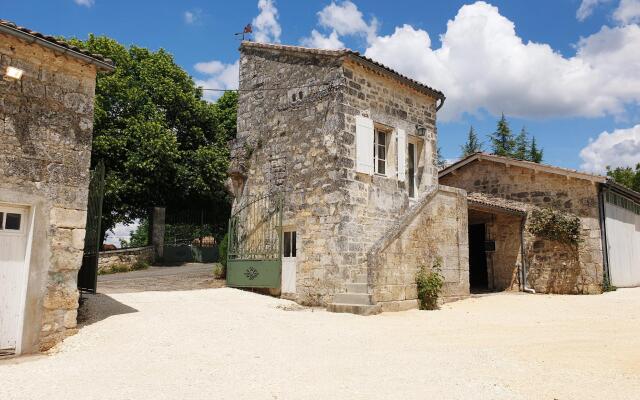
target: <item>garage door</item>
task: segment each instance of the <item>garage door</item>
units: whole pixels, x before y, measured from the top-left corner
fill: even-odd
[[[9,207],[0,205],[0,352],[15,349],[20,331],[20,320],[23,304],[26,266],[25,261],[25,255],[27,244],[27,208]]]
[[[640,286],[640,206],[623,197],[613,193],[608,193],[605,205],[606,227],[607,244],[611,284],[618,287],[633,287]]]

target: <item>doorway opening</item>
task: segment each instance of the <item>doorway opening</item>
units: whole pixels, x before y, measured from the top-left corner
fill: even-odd
[[[483,292],[489,290],[488,279],[487,259],[485,250],[486,230],[485,224],[471,224],[469,227],[469,274],[470,290],[473,292]]]

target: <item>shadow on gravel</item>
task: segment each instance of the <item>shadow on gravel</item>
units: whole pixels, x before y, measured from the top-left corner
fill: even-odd
[[[80,306],[78,310],[78,327],[81,328],[103,320],[111,316],[138,312],[138,310],[120,302],[105,294],[99,293],[97,294],[83,294],[80,301]]]

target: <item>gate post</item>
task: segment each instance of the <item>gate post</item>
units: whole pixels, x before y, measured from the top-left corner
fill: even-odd
[[[166,207],[154,207],[152,211],[152,223],[151,242],[154,249],[154,257],[155,261],[159,261],[163,259],[164,240],[165,230],[165,217]]]

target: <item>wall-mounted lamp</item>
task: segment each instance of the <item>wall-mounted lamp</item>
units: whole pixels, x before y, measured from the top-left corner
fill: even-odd
[[[4,75],[5,79],[9,79],[20,80],[24,72],[23,70],[15,67],[9,66],[7,66],[6,71]]]
[[[422,137],[424,137],[426,134],[426,127],[423,126],[419,124],[416,124],[416,132],[417,136]]]

